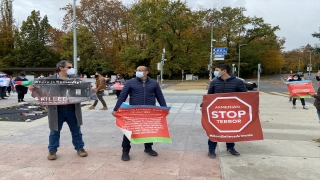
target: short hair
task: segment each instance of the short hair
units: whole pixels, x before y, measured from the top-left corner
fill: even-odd
[[[148,67],[146,66],[141,65],[141,66],[137,66],[136,69],[139,67],[143,67],[142,66],[145,68],[145,71],[148,71]]]
[[[73,64],[69,61],[65,60],[62,60],[56,64],[56,68],[60,71],[59,67],[60,68],[61,67],[65,68],[66,64],[68,63]]]
[[[222,70],[226,70],[226,71],[229,75],[230,71],[230,66],[227,64],[219,64],[215,67],[221,69]]]
[[[99,74],[102,75],[102,72],[100,71],[97,71],[95,72]]]

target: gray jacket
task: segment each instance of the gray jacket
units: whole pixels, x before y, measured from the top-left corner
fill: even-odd
[[[48,108],[48,118],[49,126],[50,130],[53,130],[58,131],[58,109],[57,105],[49,105]],[[79,103],[75,104],[75,113],[77,120],[78,126],[80,126],[83,124],[82,117],[81,105],[82,104]],[[32,90],[32,97],[39,97],[41,96],[37,91],[35,88],[33,92]],[[51,76],[47,78],[49,78],[58,79],[57,74],[55,74]],[[70,78],[78,78],[75,76],[70,76]]]

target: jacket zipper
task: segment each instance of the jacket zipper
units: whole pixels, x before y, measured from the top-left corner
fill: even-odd
[[[145,94],[146,96],[145,91],[145,81],[143,81],[143,85],[144,93],[144,106],[145,104]]]

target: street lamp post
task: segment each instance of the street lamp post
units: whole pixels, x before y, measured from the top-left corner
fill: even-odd
[[[310,49],[309,53],[310,51],[310,60],[308,68],[309,66],[309,79],[311,75],[311,66],[312,68],[311,61],[311,53],[312,51]]]
[[[73,34],[74,32],[73,37],[73,43],[74,59],[74,64],[73,64],[75,71],[76,76],[78,72],[77,63],[78,58],[77,55],[77,31],[76,27],[77,29],[76,18],[76,0],[73,0],[73,26],[74,30]]]
[[[240,58],[241,46],[244,46],[248,44],[239,44],[239,55],[238,68],[238,77],[240,77]]]
[[[163,51],[161,61],[161,67],[160,80],[160,84],[161,86],[160,86],[162,90],[162,85],[163,75],[163,69],[164,61],[166,61],[165,56],[165,48],[163,48]]]
[[[213,54],[213,26],[211,23],[211,32],[210,41],[211,45],[210,52],[210,59],[209,70],[210,82],[212,79],[212,68]]]
[[[302,57],[299,57],[298,72],[300,72],[300,58]]]

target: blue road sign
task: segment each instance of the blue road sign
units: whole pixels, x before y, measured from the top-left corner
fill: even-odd
[[[228,50],[228,48],[226,47],[217,47],[219,48],[214,48],[214,54],[217,55],[226,55]]]

